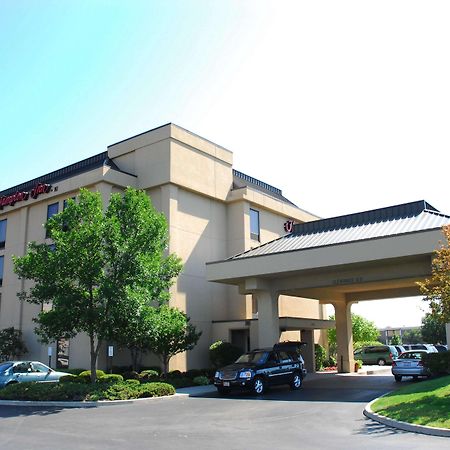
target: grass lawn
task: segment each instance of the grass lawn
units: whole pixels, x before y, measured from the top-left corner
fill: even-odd
[[[404,388],[401,388],[381,398],[372,404],[372,410],[377,413],[393,419],[419,425],[423,425],[450,429],[450,376],[446,376],[430,380],[415,383]]]

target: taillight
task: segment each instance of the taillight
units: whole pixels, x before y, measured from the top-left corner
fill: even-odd
[[[393,359],[393,355],[391,352],[389,355],[391,359]]]
[[[393,368],[394,367],[396,366],[396,362],[394,360],[392,363]]]
[[[423,368],[423,363],[424,362],[420,361],[418,362],[418,366],[422,366]]]

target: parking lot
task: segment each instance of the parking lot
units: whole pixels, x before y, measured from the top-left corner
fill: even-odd
[[[158,448],[167,449],[240,449],[244,448],[311,449],[362,449],[401,449],[443,449],[448,447],[448,439],[415,434],[391,429],[365,418],[362,414],[365,404],[374,398],[399,387],[387,370],[376,375],[356,375],[316,374],[307,377],[301,390],[294,392],[284,387],[273,388],[262,397],[255,397],[244,393],[221,397],[211,388],[193,396],[181,395],[169,398],[151,399],[128,404],[86,409],[80,408],[60,408],[0,407],[0,448],[4,450],[53,448],[76,449],[144,449]]]

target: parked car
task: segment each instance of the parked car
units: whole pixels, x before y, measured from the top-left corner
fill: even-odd
[[[403,344],[406,350],[425,350],[429,352],[437,352],[437,350],[435,346],[430,344],[418,343],[420,344]]]
[[[438,352],[446,352],[448,351],[448,347],[447,345],[439,344],[435,344],[434,346]]]
[[[398,355],[399,355],[404,352],[406,351],[405,347],[404,347],[401,345],[394,345],[394,346],[396,349],[398,353]]]
[[[6,362],[0,363],[0,387],[4,387],[11,384],[21,382],[58,382],[60,378],[68,373],[58,372],[50,368],[41,362],[33,361],[8,361]]]
[[[360,349],[355,350],[354,355],[355,360],[362,360],[363,364],[371,365],[376,364],[383,366],[387,364],[392,364],[393,359],[398,356],[398,352],[395,346],[389,345],[382,345],[378,346],[370,346],[364,347]]]
[[[304,366],[304,361],[299,351],[300,347],[304,343],[296,342],[278,343],[271,348],[256,349],[240,356],[235,363],[224,367],[215,372],[214,383],[219,393],[226,394],[233,390],[247,390],[259,395],[263,394],[268,387],[273,385],[288,384],[294,390],[300,389],[302,385],[303,379],[306,375],[306,370]]]
[[[423,377],[429,377],[430,373],[428,369],[423,365],[422,358],[424,354],[430,353],[426,350],[421,349],[419,350],[410,350],[403,353],[397,358],[393,362],[391,371],[396,381],[400,382],[404,376],[411,376],[416,379],[420,376]]]

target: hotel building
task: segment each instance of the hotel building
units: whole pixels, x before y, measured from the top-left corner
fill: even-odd
[[[252,295],[240,295],[237,287],[207,282],[206,277],[206,262],[222,260],[278,238],[290,231],[293,223],[302,223],[318,218],[303,210],[284,197],[281,190],[234,169],[232,152],[176,125],[170,123],[109,146],[107,151],[0,192],[0,329],[12,326],[21,330],[29,352],[26,358],[48,361],[48,346],[40,344],[35,336],[33,318],[41,311],[39,306],[21,302],[16,294],[29,285],[14,274],[11,257],[24,255],[29,241],[52,243],[46,236],[43,225],[49,217],[63,209],[65,200],[76,196],[81,187],[100,192],[106,205],[112,193],[123,191],[128,185],[146,191],[156,208],[164,213],[168,222],[170,237],[169,252],[177,254],[183,261],[184,267],[171,292],[171,304],[186,312],[195,326],[203,332],[195,350],[173,357],[170,369],[181,369],[209,367],[208,350],[211,343],[219,339],[231,342],[245,350],[258,347],[258,304]],[[325,306],[316,301],[285,296],[279,296],[280,339],[303,339],[310,343],[310,351],[316,341],[326,346],[326,333],[322,330],[332,325],[327,319]],[[89,349],[87,336],[80,335],[68,342],[61,340],[57,348],[53,345],[53,366],[89,367]],[[130,364],[127,351],[115,349],[113,364],[118,365]],[[99,359],[99,368],[105,368],[107,361],[106,345]],[[311,370],[312,359],[308,357],[308,364]]]

